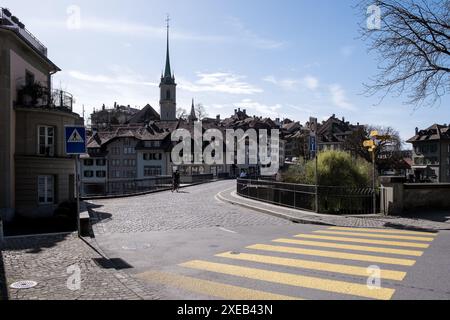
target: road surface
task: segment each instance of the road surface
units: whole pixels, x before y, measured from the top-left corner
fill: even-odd
[[[382,299],[450,299],[450,232],[428,233],[390,229],[365,229],[330,227],[299,224],[219,201],[216,196],[219,192],[234,187],[236,181],[222,181],[183,189],[181,193],[165,192],[130,198],[92,201],[98,221],[93,225],[97,243],[110,259],[120,259],[123,270],[143,283],[146,288],[161,299],[258,299]]]

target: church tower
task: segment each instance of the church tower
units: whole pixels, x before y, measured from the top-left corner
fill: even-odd
[[[175,78],[171,71],[169,49],[169,18],[167,18],[167,41],[166,62],[164,74],[161,76],[160,91],[160,111],[161,121],[176,121],[176,87]]]

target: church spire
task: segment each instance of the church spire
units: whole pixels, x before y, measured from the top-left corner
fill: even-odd
[[[168,14],[166,21],[167,25],[167,44],[166,59],[166,63],[165,67],[164,78],[168,79],[173,77],[172,76],[170,63],[169,44],[169,31],[170,25],[169,27],[170,18]]]
[[[194,103],[194,99],[192,99],[191,113],[190,114],[188,118],[189,121],[197,121],[198,119],[196,115],[195,107]]]

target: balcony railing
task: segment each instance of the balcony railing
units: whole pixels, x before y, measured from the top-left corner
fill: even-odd
[[[12,15],[8,9],[4,8],[0,8],[0,26],[13,30],[21,36],[43,55],[47,57],[47,48],[30,32],[26,29],[24,24],[20,22],[18,18]]]
[[[47,88],[35,83],[35,84],[23,86],[17,91],[17,100],[15,103],[16,106],[23,107],[46,108],[50,109],[54,109],[62,111],[72,112],[74,100],[73,95],[65,91],[61,90],[51,90],[50,93]]]

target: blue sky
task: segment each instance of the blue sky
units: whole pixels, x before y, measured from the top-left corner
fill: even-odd
[[[54,76],[54,87],[61,87],[76,96],[75,110],[80,113],[84,104],[87,114],[104,103],[110,107],[116,101],[121,104],[143,107],[148,102],[159,112],[159,77],[164,66],[165,52],[165,20],[168,13],[171,17],[171,61],[178,85],[178,107],[189,110],[192,97],[198,103],[202,103],[212,118],[219,114],[226,118],[238,107],[246,109],[249,115],[255,115],[295,119],[304,123],[312,115],[322,120],[334,114],[355,123],[391,126],[400,131],[403,139],[413,136],[415,127],[424,128],[434,123],[450,123],[449,98],[443,99],[439,105],[417,109],[404,103],[406,97],[388,97],[380,103],[378,97],[364,97],[362,83],[376,74],[376,56],[367,53],[367,44],[358,38],[358,13],[354,7],[355,1],[311,0],[272,1],[266,0],[195,0],[157,1],[153,0],[105,1],[51,1],[2,0],[1,7],[8,7],[49,50],[49,56],[63,71]],[[78,9],[80,13],[79,28],[73,28],[73,19]]]

